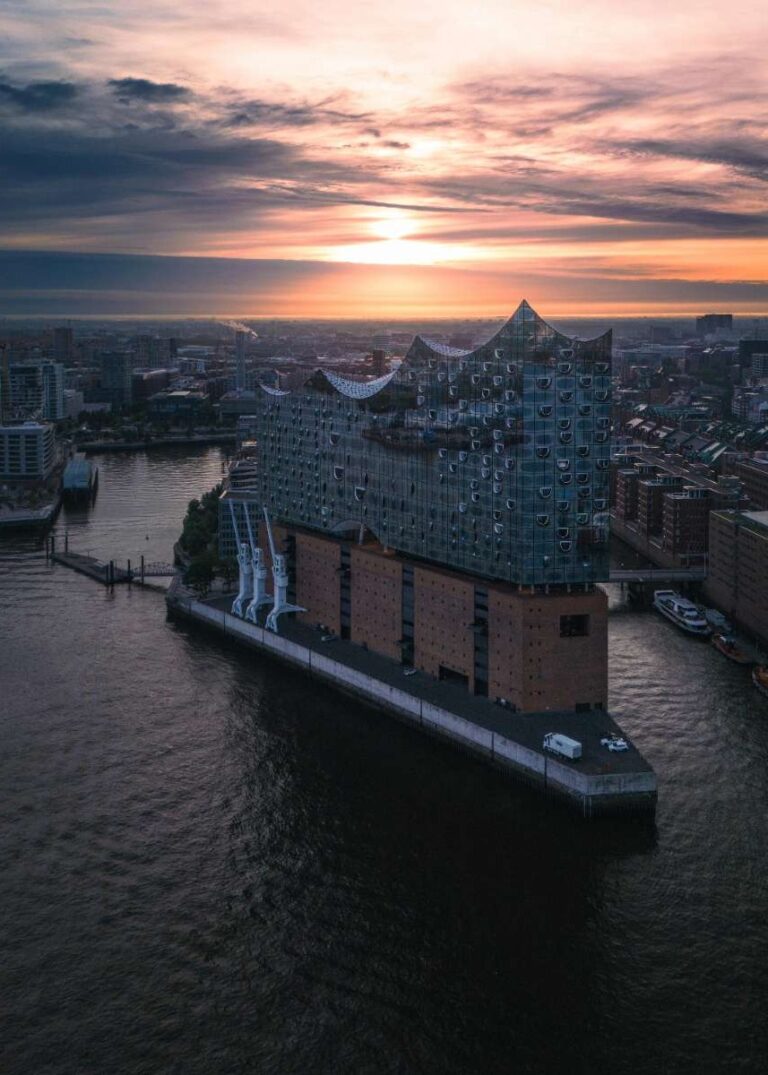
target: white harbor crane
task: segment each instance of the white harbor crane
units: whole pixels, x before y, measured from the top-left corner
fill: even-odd
[[[237,596],[233,602],[231,610],[232,614],[242,618],[246,604],[252,600],[253,594],[253,576],[252,551],[246,543],[241,541],[235,513],[232,501],[228,501],[235,536],[238,548],[237,556],[239,568],[239,590]]]
[[[289,580],[285,555],[277,553],[275,546],[268,512],[265,505],[264,512],[271,555],[274,590],[274,604],[267,616],[265,623],[266,628],[278,634],[278,617],[284,613],[307,611],[304,607],[291,604],[287,602],[287,589]]]
[[[249,513],[246,505],[245,515],[252,557],[251,561],[252,571],[252,597],[245,611],[245,619],[253,623],[257,623],[257,617],[259,608],[272,602],[273,598],[266,590],[267,569],[264,556],[258,542],[254,540]]]

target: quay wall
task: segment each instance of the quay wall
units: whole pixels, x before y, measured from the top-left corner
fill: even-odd
[[[649,809],[656,800],[656,776],[651,770],[628,773],[588,773],[560,763],[555,757],[536,750],[343,663],[200,601],[183,597],[172,591],[168,596],[169,611],[181,613],[296,666],[371,704],[482,757],[547,792],[570,801],[586,816],[630,809]]]

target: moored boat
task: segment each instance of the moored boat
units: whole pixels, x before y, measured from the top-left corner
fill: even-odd
[[[768,698],[768,665],[756,665],[752,671],[752,676],[753,684],[764,697]]]
[[[698,608],[693,602],[671,590],[658,590],[654,592],[653,604],[654,608],[676,625],[689,634],[705,638],[711,634],[711,628]]]
[[[735,640],[731,635],[723,634],[715,634],[712,638],[712,643],[715,648],[726,657],[738,664],[745,665],[750,665],[755,663],[749,653],[742,649],[737,645]]]
[[[729,635],[732,629],[731,625],[723,613],[716,609],[705,607],[701,609],[703,615],[711,627],[719,633]]]

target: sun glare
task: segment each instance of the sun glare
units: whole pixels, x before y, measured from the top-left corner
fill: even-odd
[[[386,216],[372,222],[371,230],[378,238],[393,241],[403,240],[413,229],[412,221],[408,215],[394,211]]]

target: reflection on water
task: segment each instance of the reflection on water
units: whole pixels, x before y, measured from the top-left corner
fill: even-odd
[[[584,822],[473,759],[260,657],[192,627],[166,622],[161,596],[118,586],[112,594],[80,576],[46,564],[34,539],[17,536],[0,544],[0,718],[3,738],[0,897],[7,938],[0,979],[6,1012],[3,1073],[209,1072],[692,1072],[761,1070],[766,1049],[768,856],[763,825],[768,794],[768,706],[750,686],[748,674],[649,612],[629,611],[611,591],[611,706],[658,772],[660,792],[656,826],[630,821]],[[57,530],[69,529],[71,547],[102,557],[168,559],[187,501],[212,486],[222,473],[219,450],[102,457],[100,494],[93,510],[61,513]]]

